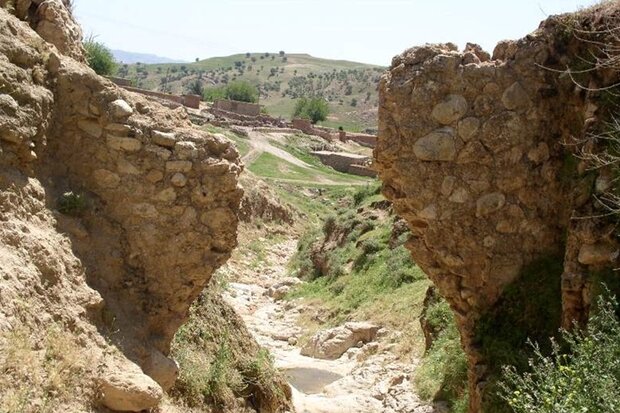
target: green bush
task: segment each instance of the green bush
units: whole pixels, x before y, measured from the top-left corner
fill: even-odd
[[[353,195],[354,206],[361,205],[362,201],[372,196],[380,193],[381,187],[381,183],[374,183],[366,186],[356,191]]]
[[[306,98],[300,98],[296,104],[293,113],[293,118],[300,118],[309,119],[314,124],[320,121],[326,120],[329,113],[329,107],[326,101],[321,98],[314,98],[310,99]]]
[[[89,66],[98,74],[104,76],[112,75],[116,72],[118,65],[111,51],[102,43],[95,40],[94,36],[90,36],[84,41],[83,45],[86,51],[86,56]]]
[[[411,283],[418,280],[424,279],[425,275],[412,259],[411,254],[402,244],[390,251],[389,257],[386,261],[387,272],[385,278],[385,282],[393,288],[397,288],[404,284]]]
[[[199,80],[194,80],[187,85],[186,88],[187,93],[205,97],[204,96],[205,90],[203,85],[201,81]]]
[[[227,99],[251,103],[256,103],[258,100],[258,89],[250,83],[242,81],[237,81],[229,83],[225,90],[225,96]]]
[[[58,198],[57,205],[58,211],[65,215],[74,216],[80,216],[86,208],[86,201],[85,197],[81,194],[77,194],[72,192],[67,192],[62,195]]]
[[[221,100],[226,98],[226,88],[225,86],[221,86],[219,87],[215,87],[205,88],[203,94],[203,99],[208,102],[213,102],[217,100]]]
[[[502,396],[515,413],[595,412],[608,413],[620,411],[620,323],[616,313],[618,306],[615,298],[604,299],[601,295],[598,300],[598,307],[585,331],[562,332],[562,340],[567,348],[563,349],[556,343],[552,341],[552,354],[547,356],[537,347],[533,345],[535,357],[529,362],[533,371],[522,374],[514,367],[507,367],[504,371],[504,381],[500,384]]]

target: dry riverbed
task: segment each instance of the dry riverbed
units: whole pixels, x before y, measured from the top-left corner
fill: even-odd
[[[286,374],[292,387],[295,407],[298,413],[341,413],[345,412],[429,413],[438,411],[420,401],[414,391],[412,383],[413,375],[416,366],[415,362],[402,362],[391,351],[400,332],[382,330],[379,339],[360,346],[354,346],[337,360],[324,360],[301,355],[298,341],[304,334],[297,321],[306,307],[297,301],[275,300],[273,296],[279,298],[273,287],[281,284],[288,279],[286,264],[296,250],[296,240],[287,236],[274,242],[263,242],[267,245],[259,255],[261,260],[239,254],[231,260],[223,271],[229,282],[224,294],[226,299],[243,318],[247,326],[259,343],[272,353],[276,366]]]

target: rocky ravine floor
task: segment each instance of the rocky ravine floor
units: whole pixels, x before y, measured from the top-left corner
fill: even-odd
[[[266,247],[263,261],[251,265],[249,260],[243,258],[233,259],[224,270],[230,282],[224,296],[236,309],[260,344],[269,350],[274,357],[276,366],[285,372],[292,386],[295,407],[298,413],[342,413],[346,412],[391,413],[434,413],[439,411],[419,401],[411,383],[416,363],[402,363],[390,352],[390,343],[400,333],[383,331],[378,342],[370,342],[360,348],[351,348],[338,360],[323,360],[302,356],[299,347],[295,346],[297,338],[303,333],[297,324],[297,320],[304,308],[297,303],[277,300],[269,296],[269,288],[280,285],[288,279],[286,265],[296,248],[296,240],[289,238]]]

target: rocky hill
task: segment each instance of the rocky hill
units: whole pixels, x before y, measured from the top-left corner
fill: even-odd
[[[96,74],[84,64],[80,29],[64,1],[4,1],[0,1],[0,207],[0,302],[0,411],[139,411],[156,407],[178,377],[178,363],[169,356],[172,337],[189,315],[190,305],[207,285],[214,271],[227,260],[236,244],[237,213],[243,192],[237,182],[242,169],[237,151],[231,141],[193,128],[184,111],[173,111],[122,90]],[[247,399],[248,407],[270,412],[286,404],[285,392],[270,393],[259,386]],[[250,358],[259,350],[247,333],[235,337]],[[229,315],[227,322],[242,329],[233,312],[207,306],[208,310]],[[271,384],[280,385],[276,374]]]
[[[269,53],[248,53],[223,57],[217,57],[186,64],[171,64],[149,65],[145,64],[123,65],[119,68],[118,75],[133,80],[137,86],[151,90],[163,91],[179,94],[188,92],[190,86],[198,80],[204,88],[221,86],[235,80],[244,80],[258,86],[260,90],[260,101],[270,115],[283,117],[289,119],[293,111],[296,99],[302,97],[321,96],[328,100],[331,112],[328,120],[323,124],[333,127],[344,126],[347,130],[360,131],[369,128],[374,130],[377,126],[377,113],[378,99],[377,88],[380,76],[385,68],[359,63],[316,58],[305,54]]]
[[[408,245],[414,258],[448,300],[456,316],[464,347],[469,359],[469,411],[502,412],[492,397],[499,367],[508,357],[520,354],[528,337],[546,343],[561,325],[568,328],[587,319],[597,271],[618,266],[618,239],[614,229],[617,187],[611,177],[617,176],[616,149],[617,129],[606,124],[617,110],[618,60],[617,30],[620,14],[617,2],[606,2],[575,14],[550,17],[537,31],[520,40],[500,42],[491,56],[472,44],[461,52],[453,44],[431,45],[409,49],[395,58],[380,84],[380,133],[375,155],[385,195],[394,202],[395,211],[407,220],[412,236]]]

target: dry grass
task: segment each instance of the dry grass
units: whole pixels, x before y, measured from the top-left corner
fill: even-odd
[[[38,337],[29,327],[22,326],[12,331],[0,333],[0,411],[14,413],[53,413],[63,411],[72,411],[71,407],[83,400],[86,405],[91,400],[94,392],[89,378],[92,367],[92,359],[74,340],[72,335],[68,334],[56,325],[52,325]]]
[[[171,392],[176,403],[198,412],[217,411],[225,412],[241,410],[247,402],[259,411],[285,411],[288,407],[288,388],[282,378],[274,367],[268,353],[257,345],[233,309],[224,302],[215,287],[211,285],[192,306],[189,321],[179,329],[172,344],[172,355],[180,363],[180,376]]]

